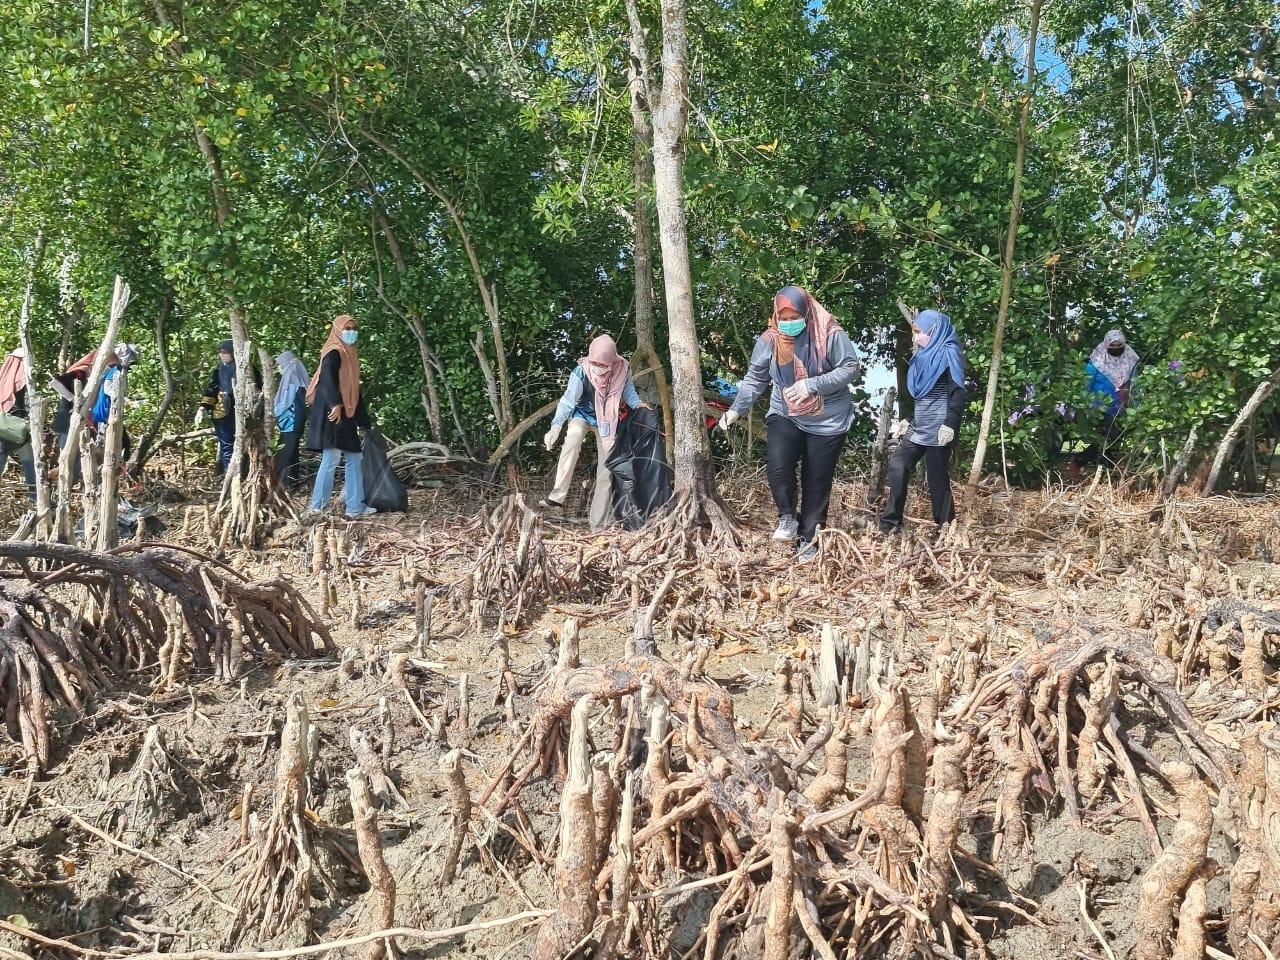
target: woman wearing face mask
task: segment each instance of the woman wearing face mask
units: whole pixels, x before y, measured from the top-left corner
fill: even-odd
[[[218,443],[217,475],[224,473],[231,459],[235,435],[235,393],[234,386],[236,374],[232,340],[228,339],[219,344],[218,363],[211,373],[193,424],[199,428],[206,416],[211,416],[214,430]]]
[[[606,462],[615,442],[618,422],[624,405],[632,410],[647,407],[638,395],[630,374],[628,361],[619,354],[612,336],[602,335],[592,340],[586,357],[581,358],[570,376],[549,430],[544,437],[544,446],[549,451],[553,450],[566,421],[569,426],[559,459],[552,489],[543,501],[544,508],[560,509],[568,494],[582,443],[588,434],[596,434],[598,460],[595,485],[589,516],[591,529],[599,529],[607,523],[610,509],[611,477]]]
[[[344,462],[344,494],[346,517],[354,519],[377,513],[364,500],[360,429],[369,429],[371,424],[360,389],[360,363],[357,352],[358,324],[347,314],[334,319],[328,338],[322,348],[318,367],[310,382],[305,399],[311,410],[308,422],[307,449],[322,453],[310,506],[314,512],[327,508],[333,493],[336,470],[340,459]]]
[[[834,474],[854,414],[849,386],[862,372],[850,339],[830,313],[801,287],[788,285],[776,294],[769,326],[757,339],[746,374],[738,387],[736,398],[717,426],[726,431],[747,412],[768,387],[772,387],[767,418],[767,474],[779,517],[773,540],[783,542],[799,541],[798,560],[805,564],[817,557],[816,533],[826,520]],[[799,495],[797,499],[797,467],[800,473]]]
[[[940,526],[953,520],[955,514],[949,475],[950,450],[967,402],[964,355],[955,330],[948,316],[935,310],[920,312],[912,323],[914,352],[909,364],[907,384],[915,403],[914,423],[901,422],[894,433],[904,434],[891,459],[888,469],[889,501],[880,521],[880,529],[887,534],[897,531],[902,526],[909,475],[921,459],[925,459],[933,519]]]
[[[275,465],[277,478],[291,491],[298,484],[297,469],[300,443],[306,427],[306,394],[310,378],[305,366],[292,351],[285,351],[276,357],[280,378],[273,404],[273,410],[280,437],[280,448],[276,454]]]
[[[1127,343],[1122,330],[1109,330],[1102,341],[1095,346],[1085,367],[1090,392],[1099,396],[1099,406],[1106,404],[1099,441],[1092,444],[1084,451],[1075,455],[1070,463],[1069,472],[1074,477],[1081,476],[1083,466],[1095,463],[1100,455],[1106,457],[1106,449],[1119,433],[1117,420],[1130,404],[1132,379],[1140,360],[1139,355]]]

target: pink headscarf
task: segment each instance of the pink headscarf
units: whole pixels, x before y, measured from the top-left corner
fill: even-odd
[[[773,347],[775,360],[785,388],[799,380],[825,372],[830,336],[842,328],[826,308],[800,286],[786,286],[775,295],[769,326],[761,337]],[[794,348],[795,340],[782,333],[778,325],[780,310],[789,306],[805,318],[809,351],[809,366]],[[816,416],[824,411],[824,401],[821,393],[812,393],[797,404],[785,399],[788,415],[793,416]]]
[[[629,377],[629,365],[627,360],[619,355],[614,339],[608,335],[602,335],[592,340],[586,357],[580,358],[579,362],[594,389],[594,404],[597,423],[602,437],[614,436],[619,418],[622,393]],[[591,364],[601,364],[607,368],[602,372],[596,372]]]
[[[25,354],[21,347],[6,356],[0,364],[0,410],[7,412],[13,407],[16,401],[16,394],[26,387],[27,381]]]

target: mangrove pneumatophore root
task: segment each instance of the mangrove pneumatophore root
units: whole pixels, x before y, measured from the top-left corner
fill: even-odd
[[[454,749],[444,754],[439,761],[440,775],[449,799],[450,834],[441,876],[441,883],[445,885],[451,884],[455,878],[460,855],[468,832],[471,816],[471,801],[462,765],[462,750]]]
[[[542,538],[542,519],[529,508],[519,493],[505,498],[492,513],[483,515],[479,523],[487,537],[465,583],[465,600],[473,611],[473,627],[479,630],[486,618],[501,619],[512,625],[519,625],[530,606],[550,596],[560,578],[553,572]]]
[[[1230,908],[1227,937],[1237,960],[1264,960],[1265,955],[1257,943],[1268,945],[1273,954],[1280,953],[1280,733],[1259,723],[1241,742],[1243,764],[1239,775],[1236,818],[1239,835],[1239,854],[1230,872]]]
[[[632,773],[628,772],[623,789],[621,804],[614,844],[612,874],[612,897],[609,919],[602,934],[597,955],[598,960],[609,960],[626,950],[628,939],[629,916],[631,889],[634,865],[633,830],[635,790]],[[598,843],[603,847],[603,840],[597,836]]]
[[[384,858],[374,801],[363,772],[358,767],[347,771],[346,775],[360,860],[370,886],[368,900],[372,917],[371,924],[376,931],[395,927],[396,881]],[[374,940],[366,946],[361,960],[381,960],[394,954],[393,940]]]
[[[179,790],[173,775],[173,763],[168,751],[163,733],[158,725],[152,725],[147,730],[137,759],[130,773],[123,813],[128,835],[146,837],[154,835],[166,810],[176,807]]]
[[[1205,866],[1209,839],[1213,823],[1207,790],[1190,764],[1174,761],[1163,765],[1161,773],[1176,793],[1178,800],[1178,819],[1170,842],[1144,875],[1141,883],[1138,910],[1135,923],[1136,941],[1135,960],[1167,960],[1171,957],[1170,934],[1185,893],[1192,881]]]
[[[235,943],[251,930],[259,941],[274,937],[299,920],[309,930],[312,880],[317,880],[332,893],[337,892],[327,874],[317,862],[314,850],[314,827],[308,813],[312,731],[305,703],[300,694],[294,693],[288,703],[276,773],[275,796],[268,820],[258,836],[254,836],[249,860],[237,880],[236,915],[227,939]]]
[[[591,769],[588,724],[593,701],[584,697],[573,706],[567,752],[568,771],[560,804],[560,839],[555,871],[555,913],[540,927],[531,960],[558,960],[569,955],[590,931],[595,918],[597,900],[594,893],[595,837],[595,820],[592,804]]]

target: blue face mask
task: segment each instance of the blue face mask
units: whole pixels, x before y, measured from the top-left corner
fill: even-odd
[[[358,339],[358,330],[345,330],[341,332],[341,338],[344,343],[348,345],[354,345]]]
[[[779,320],[778,325],[780,332],[789,337],[796,337],[805,330],[806,324],[805,319],[795,319],[793,320]]]

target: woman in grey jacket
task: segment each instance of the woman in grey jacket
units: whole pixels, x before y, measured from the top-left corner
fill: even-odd
[[[805,564],[817,557],[816,532],[826,520],[835,469],[854,414],[848,386],[862,372],[850,339],[830,313],[801,287],[788,285],[776,294],[769,326],[757,339],[747,373],[739,385],[735,401],[719,422],[719,429],[726,430],[751,408],[767,387],[772,387],[767,418],[767,474],[780,521],[772,537],[777,541],[799,541],[798,561]],[[797,512],[797,467],[800,473],[800,504]]]
[[[940,527],[955,517],[948,465],[951,449],[967,400],[964,357],[955,329],[948,316],[935,310],[924,310],[911,322],[916,349],[909,364],[907,381],[908,389],[915,401],[915,419],[910,425],[902,421],[904,436],[895,451],[888,467],[889,501],[880,521],[880,529],[886,533],[896,532],[902,526],[909,476],[921,459],[925,459],[933,518]]]

